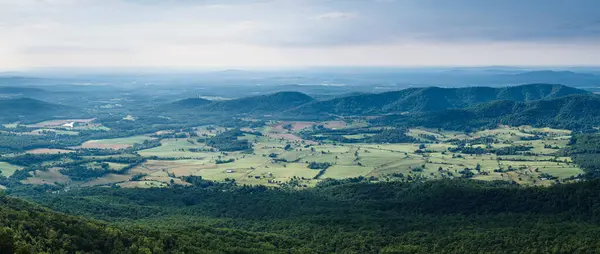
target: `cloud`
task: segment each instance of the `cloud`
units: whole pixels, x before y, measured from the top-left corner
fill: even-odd
[[[213,0],[0,0],[0,33],[2,37],[0,58],[24,55],[31,61],[58,54],[105,55],[107,60],[118,55],[160,52],[183,56],[179,50],[203,52],[222,48],[236,53],[243,62],[250,61],[240,56],[256,56],[251,52],[242,52],[242,49],[275,54],[280,51],[325,52],[337,50],[346,54],[355,48],[367,48],[373,52],[378,48],[390,50],[395,47],[418,45],[444,45],[448,47],[464,49],[461,45],[474,45],[517,44],[586,46],[600,44],[600,16],[596,13],[600,6],[600,0],[512,0],[492,1],[468,0]],[[212,56],[202,61],[222,62],[218,56],[229,59],[234,57],[206,52],[197,54]],[[150,56],[142,56],[147,61],[161,61]],[[335,59],[343,59],[340,52]],[[387,54],[377,51],[380,57]],[[280,59],[276,54],[271,59]]]
[[[313,19],[324,20],[344,20],[356,18],[358,16],[356,13],[350,12],[328,12],[330,13],[326,13],[313,17]]]

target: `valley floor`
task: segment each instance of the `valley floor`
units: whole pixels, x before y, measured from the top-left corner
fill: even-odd
[[[65,188],[98,186],[141,187],[166,187],[172,185],[191,185],[185,177],[194,176],[221,182],[235,182],[240,185],[290,186],[302,188],[314,186],[324,179],[367,178],[371,181],[409,181],[429,179],[468,178],[483,180],[501,180],[526,185],[549,185],[559,182],[566,182],[578,180],[584,172],[567,156],[561,156],[559,152],[568,146],[571,136],[571,131],[547,128],[517,127],[501,126],[497,128],[469,133],[417,128],[407,130],[405,138],[411,142],[398,143],[380,142],[371,144],[368,140],[381,131],[360,121],[331,121],[327,122],[272,122],[262,127],[244,128],[231,140],[247,142],[249,149],[228,151],[220,150],[209,144],[210,140],[232,129],[214,126],[203,126],[184,130],[165,130],[150,134],[122,138],[87,141],[81,145],[65,149],[33,149],[26,153],[42,156],[42,168],[30,171],[19,183],[25,184],[61,186]],[[10,164],[11,158],[21,158],[22,154],[8,154],[0,166],[3,175],[10,176],[17,170],[27,166]],[[62,125],[52,126],[39,123],[50,130],[38,135],[48,135],[54,131],[64,131]],[[106,155],[95,153],[85,154],[90,149],[105,151]],[[93,128],[98,128],[98,124],[74,128]],[[92,173],[81,174],[81,169]]]

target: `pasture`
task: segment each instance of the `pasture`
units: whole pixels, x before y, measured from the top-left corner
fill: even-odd
[[[565,181],[584,172],[567,157],[557,157],[556,153],[568,144],[570,132],[557,129],[501,126],[495,129],[466,133],[417,128],[409,129],[407,134],[418,140],[413,143],[343,143],[327,140],[317,141],[301,139],[299,131],[314,125],[321,125],[333,128],[354,128],[362,123],[330,122],[279,122],[260,128],[243,129],[248,133],[236,138],[248,140],[253,148],[251,152],[223,152],[207,145],[203,140],[226,130],[217,126],[201,127],[194,129],[199,138],[164,138],[160,140],[160,146],[137,151],[138,155],[130,154],[121,154],[106,156],[86,156],[82,158],[100,161],[105,159],[138,156],[148,160],[120,174],[111,173],[81,182],[75,182],[55,169],[37,172],[22,183],[37,184],[69,183],[84,186],[111,186],[147,188],[189,184],[182,179],[187,176],[200,176],[204,179],[218,181],[235,181],[239,184],[277,186],[311,187],[326,178],[341,179],[356,177],[367,177],[374,181],[410,181],[416,179],[433,179],[465,177],[480,180],[503,180],[525,185],[549,185],[557,181]],[[81,148],[94,148],[115,149],[126,148],[153,138],[141,135],[132,137],[89,141],[83,144]],[[65,153],[71,150],[47,149],[29,150],[31,153]],[[519,151],[508,154],[495,153],[512,147],[526,147],[526,151]],[[357,133],[344,136],[348,139],[361,139],[374,133]],[[109,162],[109,169],[118,170],[125,168],[128,164]],[[164,130],[154,134],[178,134],[177,130]],[[96,162],[85,164],[89,168],[100,168],[100,164]],[[478,154],[469,153],[469,149],[482,149]],[[313,169],[309,168],[311,164],[328,166]],[[3,174],[11,174],[16,167],[9,170],[3,169]]]
[[[37,148],[39,149],[34,149],[26,151],[26,153],[33,154],[56,154],[71,153],[75,151],[71,150],[61,149],[41,148]]]
[[[137,143],[141,143],[144,141],[153,139],[151,137],[142,135],[138,135],[140,136],[136,136],[124,138],[108,139],[98,140],[91,140],[86,142],[81,145],[81,148],[100,149],[113,149],[115,150],[128,148],[132,146]]]
[[[95,118],[90,118],[92,119],[65,119],[53,120],[45,121],[34,124],[26,125],[27,127],[34,128],[55,127],[59,127],[65,124],[72,123],[72,122],[77,123],[88,124],[95,120]]]
[[[9,177],[17,170],[22,169],[22,167],[10,164],[6,162],[0,162],[0,170],[1,176]]]
[[[435,137],[436,141],[424,140],[424,150],[423,143],[371,144],[356,143],[348,144],[327,142],[320,145],[315,142],[302,139],[292,131],[303,129],[314,122],[286,122],[288,130],[280,123],[260,129],[246,131],[262,131],[263,136],[247,135],[239,138],[252,141],[254,150],[252,154],[237,152],[211,152],[206,144],[184,139],[163,139],[160,147],[139,151],[142,156],[154,156],[172,159],[156,161],[151,160],[132,170],[132,174],[148,174],[144,179],[167,184],[173,180],[175,184],[180,184],[179,178],[189,175],[201,176],[205,179],[219,181],[234,180],[240,184],[258,184],[274,186],[295,181],[300,186],[312,186],[323,179],[328,178],[340,179],[363,176],[382,181],[401,180],[420,178],[431,179],[462,177],[471,174],[471,178],[481,180],[505,180],[527,185],[547,185],[553,182],[548,176],[563,179],[583,173],[581,169],[570,163],[570,158],[560,158],[553,155],[558,149],[566,146],[568,140],[554,138],[568,133],[560,130],[501,127],[497,129],[480,131],[467,135],[462,133],[423,129],[410,129],[408,134],[416,138]],[[501,156],[492,153],[480,154],[464,154],[460,152],[448,152],[456,146],[453,140],[475,141],[483,137],[491,138],[496,142],[487,146],[502,148],[513,146],[531,146],[530,154],[505,155]],[[307,168],[310,162],[331,164],[320,176],[318,170]],[[540,131],[549,131],[545,138],[537,140],[522,140],[521,137],[531,137]],[[216,160],[232,160],[228,163],[216,164]],[[192,152],[188,149],[205,149],[205,152]],[[487,147],[482,144],[470,144],[474,147]],[[356,138],[370,134],[356,134]],[[123,183],[123,187],[133,185]]]

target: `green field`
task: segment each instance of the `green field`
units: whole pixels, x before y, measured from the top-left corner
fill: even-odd
[[[175,157],[198,158],[214,156],[211,154],[200,152],[191,152],[187,149],[194,148],[200,149],[205,148],[211,148],[206,146],[202,143],[198,143],[193,140],[188,141],[188,139],[165,139],[161,141],[161,146],[149,149],[139,151],[139,154],[143,156],[148,156],[168,157],[166,158]]]
[[[87,156],[83,158],[98,160],[140,156],[146,158],[161,158],[161,160],[149,160],[121,175],[109,174],[81,184],[88,186],[118,184],[122,187],[158,187],[173,184],[186,184],[181,180],[186,176],[201,176],[206,180],[223,181],[234,180],[240,184],[278,186],[292,183],[296,186],[309,187],[327,178],[341,179],[357,177],[368,177],[376,181],[390,181],[420,179],[433,179],[465,177],[482,180],[504,180],[526,185],[548,185],[584,173],[566,157],[557,157],[556,152],[567,146],[570,132],[548,128],[508,127],[479,131],[468,134],[457,132],[415,128],[408,130],[407,135],[419,140],[413,143],[341,143],[325,140],[319,143],[300,139],[300,133],[282,131],[280,123],[275,122],[270,126],[259,128],[247,128],[246,131],[261,132],[263,135],[245,134],[236,139],[249,141],[253,148],[251,152],[220,152],[194,138],[163,138],[158,147],[136,151],[140,155],[127,154],[104,156]],[[150,136],[141,135],[125,138],[87,141],[82,147],[123,148],[151,139]],[[457,142],[463,142],[467,147],[482,149],[506,149],[516,146],[529,147],[527,153],[518,153],[507,155],[498,155],[491,153],[471,154],[454,151],[458,147]],[[228,129],[214,126],[210,128],[201,127],[194,130],[201,139],[212,137]],[[322,163],[331,165],[322,172],[308,167],[309,163]],[[343,136],[348,139],[359,139],[375,134],[367,133],[357,133]],[[124,168],[128,164],[109,162],[110,169],[117,170]],[[352,127],[336,121],[333,125],[347,129]],[[100,163],[87,163],[88,168],[100,168]],[[137,175],[145,175],[132,183],[130,178]],[[177,134],[176,131],[165,130],[157,133]],[[542,135],[541,139],[527,140],[535,135]],[[489,139],[491,143],[480,143],[482,138]],[[49,167],[61,162],[46,162]],[[12,174],[14,167],[6,172]],[[297,126],[307,125],[303,122]]]
[[[111,148],[116,149],[129,147],[137,143],[141,143],[147,140],[151,140],[151,137],[142,135],[137,135],[139,136],[135,136],[124,138],[107,139],[97,140],[91,140],[86,142],[82,144],[82,148]]]
[[[8,177],[12,175],[15,171],[21,169],[22,167],[17,166],[4,162],[0,162],[0,171],[2,176]]]
[[[12,123],[8,124],[4,124],[2,125],[6,128],[13,128],[13,129],[18,127],[19,123]]]

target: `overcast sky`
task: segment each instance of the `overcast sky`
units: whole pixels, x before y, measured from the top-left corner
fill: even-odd
[[[595,0],[0,0],[0,69],[83,66],[196,67],[360,66],[550,65],[600,65],[600,0]]]

